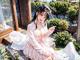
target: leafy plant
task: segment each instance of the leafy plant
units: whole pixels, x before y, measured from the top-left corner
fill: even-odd
[[[78,19],[78,8],[75,6],[71,6],[70,8],[69,6],[68,15],[69,20],[73,22],[73,21]]]
[[[0,59],[3,60],[10,60],[11,58],[11,56],[10,55],[4,47],[0,47]]]
[[[32,11],[36,11],[38,7],[38,6],[42,5],[42,2],[33,2],[31,3]]]
[[[52,26],[56,26],[56,30],[59,31],[67,30],[69,26],[69,22],[65,20],[54,18],[56,19],[52,19],[48,20],[48,28]]]
[[[31,5],[32,11],[35,11],[33,12],[37,11],[38,7],[44,5],[45,4],[49,6],[49,3],[45,2],[32,2]]]
[[[69,22],[65,20],[62,20],[58,23],[60,24],[60,28],[58,29],[63,30],[67,30],[69,26]]]
[[[54,36],[56,47],[65,47],[69,42],[74,41],[74,40],[71,35],[68,31],[64,31],[62,32],[58,32],[55,34],[54,35]]]
[[[74,44],[76,49],[80,54],[80,43],[75,41]]]
[[[20,54],[16,53],[16,50],[14,56],[16,57],[12,57],[11,53],[4,47],[6,46],[0,46],[0,60],[13,60],[14,59],[19,60],[19,55]]]
[[[51,2],[49,3],[52,8],[53,6],[56,10],[57,11],[53,12],[54,14],[59,15],[59,14],[62,15],[66,15],[69,7],[70,5],[70,3],[66,2],[56,1],[58,2]]]

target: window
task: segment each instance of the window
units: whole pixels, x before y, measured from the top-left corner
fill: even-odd
[[[12,16],[11,9],[10,0],[0,0],[0,31],[9,27],[12,27],[13,25],[12,23],[13,19],[12,21]]]

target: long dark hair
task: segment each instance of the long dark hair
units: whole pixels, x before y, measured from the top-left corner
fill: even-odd
[[[37,14],[36,16],[36,12],[41,12],[39,13],[46,12],[46,19],[45,19],[46,21],[49,17],[49,12],[48,14],[49,8],[47,6],[43,5],[41,6],[39,6],[34,14],[33,18],[31,22],[36,20]]]

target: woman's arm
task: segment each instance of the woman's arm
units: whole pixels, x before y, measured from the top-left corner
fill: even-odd
[[[43,37],[47,37],[51,35],[54,31],[55,30],[55,26],[51,27],[50,27],[46,33],[41,36]]]
[[[47,50],[44,49],[38,42],[35,36],[34,37],[34,33],[31,29],[30,31],[30,27],[28,26],[27,30],[29,38],[30,38],[30,41],[29,41],[32,46],[36,51],[37,52],[45,56],[50,56],[50,55]],[[33,27],[32,26],[32,28],[33,28]]]

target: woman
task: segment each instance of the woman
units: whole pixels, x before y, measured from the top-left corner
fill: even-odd
[[[52,53],[49,52],[49,50],[48,46],[49,48],[52,44],[52,39],[49,38],[49,35],[53,33],[55,29],[55,27],[54,26],[48,29],[47,30],[47,25],[46,21],[48,17],[48,14],[49,8],[43,5],[44,6],[41,6],[39,7],[37,12],[36,12],[34,17],[31,23],[28,25],[27,32],[29,39],[26,45],[24,50],[24,54],[31,58],[33,60],[52,60],[53,58]],[[50,42],[51,45],[49,45],[49,42]],[[46,42],[47,40],[48,42]]]
[[[58,51],[54,51],[52,47],[51,47],[53,44],[52,40],[53,41],[49,36],[54,32],[55,28],[55,26],[51,27],[52,28],[47,29],[47,25],[46,21],[48,16],[48,11],[51,10],[47,7],[43,5],[44,6],[41,6],[39,7],[37,12],[36,12],[34,17],[31,23],[28,25],[26,37],[20,33],[19,32],[15,34],[12,34],[13,36],[18,35],[14,38],[16,39],[12,39],[13,40],[12,47],[13,48],[17,50],[23,50],[24,54],[32,60],[78,60],[74,58],[77,56],[78,57],[79,56],[80,57],[77,53],[75,49],[74,48],[73,43],[69,43],[63,50]],[[15,38],[17,37],[18,39]],[[14,31],[13,33],[15,33]]]

